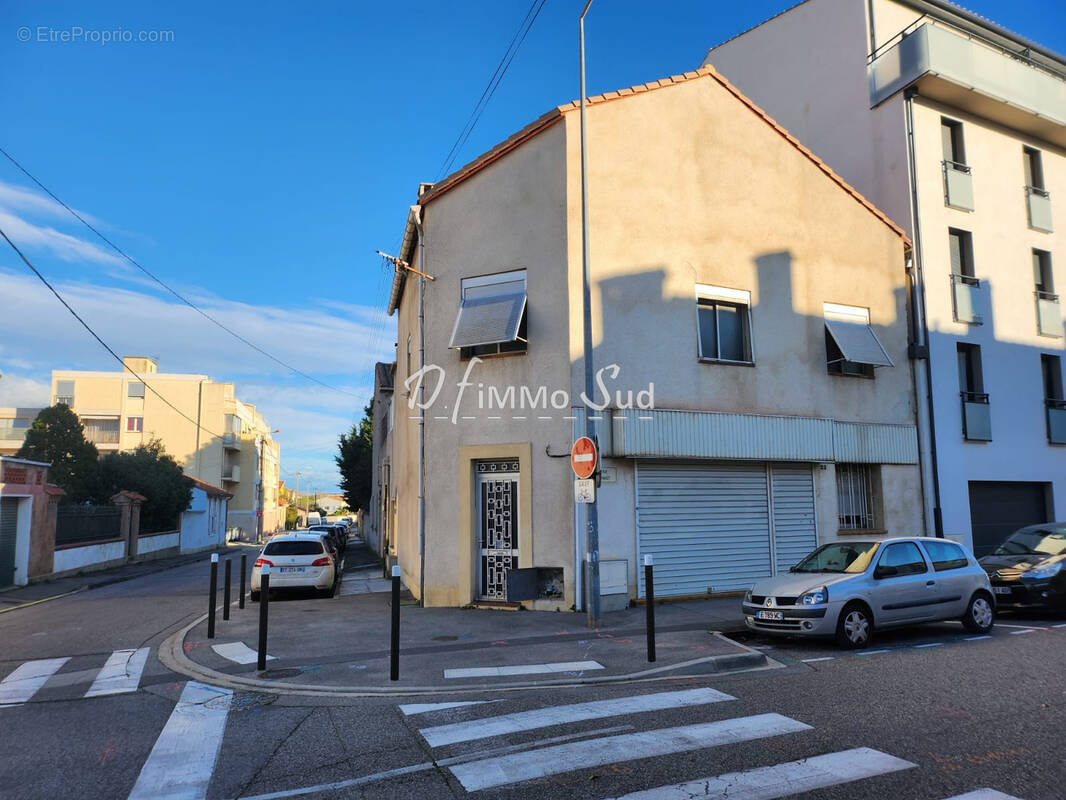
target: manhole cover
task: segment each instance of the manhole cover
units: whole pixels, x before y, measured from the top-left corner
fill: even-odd
[[[456,641],[459,637],[455,635],[438,635],[431,638],[435,641],[440,641],[445,642]]]
[[[298,668],[287,668],[285,669],[281,669],[267,670],[262,673],[262,677],[269,679],[281,679],[294,677],[302,674],[303,670]]]
[[[249,711],[272,704],[278,699],[278,695],[274,694],[256,693],[234,695],[231,699],[230,708],[237,711]]]

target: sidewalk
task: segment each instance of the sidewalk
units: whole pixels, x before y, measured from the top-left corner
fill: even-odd
[[[346,572],[336,596],[325,599],[290,594],[270,600],[267,671],[256,670],[259,605],[248,602],[244,610],[233,606],[228,622],[216,617],[216,638],[208,641],[206,618],[201,618],[166,642],[159,653],[166,666],[202,681],[248,690],[312,694],[353,694],[476,691],[544,685],[605,682],[711,673],[766,666],[764,655],[720,634],[744,629],[738,598],[712,599],[657,605],[655,609],[657,661],[647,662],[644,607],[604,614],[600,628],[588,629],[585,614],[418,607],[406,590],[401,596],[400,681],[389,681],[391,594],[378,566]],[[373,558],[353,540],[345,561],[363,565]]]
[[[167,570],[208,559],[213,552],[231,556],[246,553],[252,561],[260,546],[234,542],[213,551],[204,551],[159,559],[138,561],[108,569],[77,574],[27,585],[0,590],[0,612],[12,611],[21,606],[42,602],[70,594],[97,588]]]

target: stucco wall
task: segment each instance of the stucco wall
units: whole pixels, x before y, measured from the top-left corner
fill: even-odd
[[[73,571],[90,568],[97,569],[102,569],[108,566],[125,561],[125,541],[107,543],[59,549],[55,552],[54,565],[54,572],[56,576]]]

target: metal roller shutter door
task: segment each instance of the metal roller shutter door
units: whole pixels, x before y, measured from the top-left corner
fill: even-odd
[[[14,581],[15,560],[17,533],[17,522],[19,506],[19,500],[15,498],[0,498],[0,587],[11,585]]]
[[[817,537],[812,466],[805,464],[776,464],[771,467],[772,483],[772,510],[775,550],[776,573],[784,573],[817,547]]]
[[[972,481],[968,483],[971,518],[973,553],[978,558],[991,553],[1011,534],[1022,527],[1050,521],[1047,500],[1050,490],[1050,484],[1035,482],[982,482]]]
[[[638,559],[649,553],[654,557],[657,596],[673,596],[742,589],[771,575],[767,473],[765,464],[723,464],[664,462],[638,463]],[[638,569],[640,595],[644,596],[643,569]]]

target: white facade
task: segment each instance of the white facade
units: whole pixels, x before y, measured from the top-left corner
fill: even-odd
[[[1063,235],[1066,219],[1066,60],[954,5],[932,0],[810,0],[709,51],[707,60],[906,230],[915,244],[911,289],[912,363],[919,392],[920,439],[927,486],[939,483],[939,494],[927,492],[927,528],[972,545],[980,555],[1020,525],[1063,517],[1066,499],[1066,406],[1062,402],[1063,323],[1055,287],[1065,285]]]
[[[180,537],[181,553],[187,553],[216,548],[225,544],[227,510],[228,496],[216,488],[211,490],[195,484],[192,489],[192,500],[188,509],[182,514]]]

